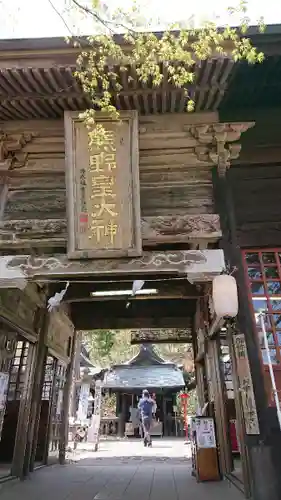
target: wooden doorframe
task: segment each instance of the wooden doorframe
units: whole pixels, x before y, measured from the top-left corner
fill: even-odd
[[[76,331],[74,330],[73,336],[70,356],[70,360],[66,368],[66,372],[63,393],[63,399],[62,420],[60,428],[61,434],[60,438],[59,451],[59,464],[65,464],[66,454],[66,450],[68,443],[69,416],[70,403],[71,399],[71,393],[74,365],[76,346]]]
[[[48,419],[47,424],[47,437],[44,454],[44,461],[46,465],[48,464],[49,454],[50,441],[52,437],[52,415],[54,402],[55,388],[56,376],[57,370],[58,360],[52,356],[47,351],[47,357],[48,355],[53,358],[53,373],[51,391],[49,403]]]
[[[36,362],[33,386],[32,391],[31,411],[29,431],[26,453],[23,472],[25,476],[34,470],[34,466],[38,441],[38,436],[42,403],[42,393],[44,380],[45,368],[47,353],[47,349],[45,345],[45,337],[49,322],[49,318],[47,313],[47,309],[39,311],[40,328],[38,342],[36,348]]]
[[[231,447],[226,409],[226,400],[225,396],[223,375],[220,363],[220,341],[218,337],[212,339],[208,339],[207,344],[207,351],[209,358],[210,373],[214,396],[214,404],[216,427],[219,449],[219,458],[221,474],[224,475],[231,473],[232,469],[231,451]]]
[[[234,395],[235,406],[237,423],[239,435],[240,453],[241,457],[243,478],[244,489],[244,493],[246,498],[251,498],[252,493],[251,488],[251,478],[249,465],[249,461],[248,450],[245,441],[246,430],[245,426],[245,422],[243,412],[243,407],[238,376],[237,369],[237,362],[233,340],[233,331],[231,326],[227,326],[227,341],[229,348],[230,356],[231,360],[232,376]]]
[[[26,374],[22,393],[19,408],[17,427],[16,433],[12,467],[11,471],[14,476],[23,478],[25,453],[27,441],[27,437],[31,412],[31,402],[33,382],[36,358],[36,345],[29,342],[26,369]],[[23,341],[28,342],[25,338]]]
[[[13,360],[15,355],[17,342],[17,333],[15,330],[9,329],[4,322],[0,327],[0,370],[2,373],[6,373],[9,378],[8,383],[5,405],[1,411],[0,409],[0,442],[1,440],[3,427],[8,397],[8,392],[11,373],[11,368]]]

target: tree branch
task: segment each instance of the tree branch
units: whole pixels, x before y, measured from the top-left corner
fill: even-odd
[[[110,28],[110,25],[115,26],[115,28],[122,28],[126,31],[130,31],[132,33],[137,33],[136,31],[129,27],[118,21],[117,22],[110,20],[106,20],[102,18],[99,14],[88,7],[82,4],[77,0],[71,0],[72,3],[79,9],[85,13],[91,15],[96,21],[100,23],[105,27],[110,30],[113,35],[114,31]]]
[[[112,31],[108,25],[109,24],[111,24],[111,22],[103,19],[100,15],[88,7],[82,4],[77,0],[71,0],[74,5],[83,12],[90,15],[98,22],[111,31]]]
[[[74,36],[72,31],[65,20],[63,16],[56,7],[52,1],[53,0],[48,0],[48,1],[50,5],[54,11],[59,17],[63,23],[64,25],[71,35],[72,36]]]

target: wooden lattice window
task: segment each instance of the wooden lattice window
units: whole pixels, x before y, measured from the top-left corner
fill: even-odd
[[[25,381],[27,364],[27,360],[29,348],[29,342],[25,341],[18,341],[16,347],[16,351],[12,363],[10,372],[10,376],[8,394],[8,401],[16,400],[20,400],[22,395],[23,390]]]
[[[266,312],[265,321],[266,329],[270,352],[271,361],[275,369],[281,369],[281,248],[277,249],[264,250],[251,250],[243,251],[245,270],[248,282],[250,302],[252,306],[252,312],[256,330],[260,343],[262,360],[265,365],[268,364],[258,313],[262,311]]]
[[[66,373],[66,365],[62,362],[56,360],[56,362],[54,385],[53,398],[51,422],[51,437],[50,441],[49,452],[54,452],[58,451],[59,447],[60,436],[60,427],[62,419],[62,414],[63,406],[62,408],[63,400],[63,393],[65,381]]]
[[[49,356],[48,356],[46,361],[44,381],[42,391],[42,400],[46,400],[51,401],[53,382],[56,365],[55,359],[53,357]]]

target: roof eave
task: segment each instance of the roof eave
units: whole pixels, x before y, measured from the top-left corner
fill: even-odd
[[[67,42],[66,37],[46,37],[42,38],[26,38],[4,39],[0,40],[0,52],[12,52],[16,51],[20,52],[29,51],[35,52],[50,51],[61,51],[63,50],[67,52],[73,51],[74,52],[79,52],[80,48],[74,48],[72,44]],[[271,25],[267,25],[264,33],[261,33],[258,25],[253,25],[249,27],[246,35],[254,40],[259,39],[272,43],[272,39],[277,38],[281,41],[281,24],[273,24]],[[116,43],[124,44],[124,39],[121,33],[114,36]],[[163,36],[164,31],[155,31],[154,34],[159,37]],[[80,37],[80,41],[87,43],[87,35]]]

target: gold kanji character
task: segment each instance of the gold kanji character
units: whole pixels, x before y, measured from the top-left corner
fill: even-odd
[[[113,186],[115,181],[114,177],[105,175],[101,175],[97,176],[93,176],[92,179],[92,185],[93,187],[108,186]]]
[[[105,226],[95,221],[91,224],[90,230],[91,228],[92,234],[92,235],[89,235],[89,239],[92,239],[94,235],[94,237],[96,238],[97,243],[101,243],[100,242],[105,233]]]
[[[107,197],[115,198],[117,196],[113,192],[112,186],[113,188],[115,181],[116,180],[112,177],[107,176],[103,175],[99,175],[101,176],[93,177],[92,180],[92,194],[91,198],[100,197],[104,199]]]
[[[104,150],[107,151],[116,152],[116,148],[115,141],[116,137],[114,132],[109,130],[106,130],[104,134]]]
[[[104,153],[104,164],[108,171],[112,171],[112,170],[116,169],[116,154],[114,153]]]
[[[107,171],[111,171],[116,168],[116,157],[115,153],[110,153],[102,152],[98,154],[91,155],[90,160],[90,171],[96,173],[103,172],[106,167]]]
[[[105,230],[105,236],[108,236],[110,239],[111,244],[115,243],[114,242],[115,237],[117,234],[118,227],[117,224],[112,221],[110,221],[106,227]]]
[[[113,217],[115,217],[119,214],[116,212],[115,213],[116,207],[116,203],[109,203],[104,199],[103,198],[99,204],[95,204],[94,206],[97,210],[97,212],[92,213],[92,217],[101,217],[105,212]]]
[[[104,167],[103,158],[103,153],[98,153],[100,154],[95,154],[90,156],[90,171],[93,172],[103,172]]]

